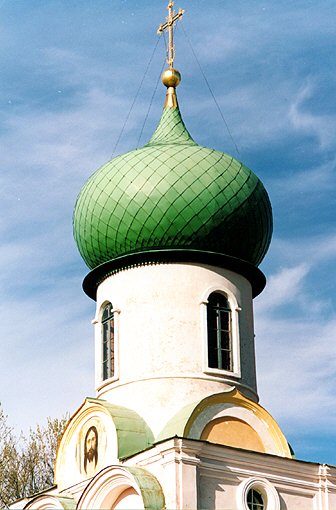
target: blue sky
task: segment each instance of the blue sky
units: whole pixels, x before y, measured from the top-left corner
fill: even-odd
[[[336,173],[336,82],[335,37],[336,3],[331,0],[234,0],[182,0],[174,5],[187,11],[176,33],[176,67],[181,71],[183,80],[178,92],[182,115],[192,135],[199,143],[233,154],[258,174],[269,192],[274,211],[274,234],[271,247],[261,267],[268,279],[267,289],[255,301],[255,322],[260,403],[274,415],[300,459],[336,464],[335,425],[336,339],[336,231],[334,218]],[[0,0],[1,108],[0,140],[1,154],[0,194],[1,198],[0,305],[0,398],[12,424],[25,430],[48,417],[74,411],[86,396],[94,396],[93,335],[91,323],[95,304],[81,292],[81,281],[87,272],[72,239],[72,213],[76,197],[87,177],[110,157],[157,40],[156,29],[166,15],[166,0]],[[115,154],[136,148],[164,58],[164,45],[161,39]],[[147,142],[160,116],[165,92],[159,83],[139,144]],[[184,30],[191,42],[228,124],[239,153],[228,134],[191,51]]]

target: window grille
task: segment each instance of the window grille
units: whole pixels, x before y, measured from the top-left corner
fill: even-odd
[[[222,369],[232,371],[233,369],[232,342],[232,312],[227,298],[225,295],[218,293],[213,293],[208,297],[207,314],[208,342],[208,364],[209,368]]]
[[[258,491],[252,488],[248,491],[247,496],[247,505],[249,510],[265,510],[265,505],[264,500],[262,494]]]
[[[111,303],[107,303],[103,308],[101,324],[102,324],[102,376],[103,380],[110,378],[114,376],[115,368],[115,356],[114,333],[114,318],[113,307]]]

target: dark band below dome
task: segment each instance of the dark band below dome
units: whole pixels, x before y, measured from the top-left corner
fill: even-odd
[[[160,263],[194,263],[208,265],[226,269],[237,273],[245,277],[251,284],[253,298],[260,294],[266,285],[266,280],[264,275],[261,270],[251,264],[233,257],[211,252],[192,250],[156,250],[130,254],[116,258],[101,265],[92,270],[85,278],[83,282],[83,290],[89,297],[95,300],[97,288],[101,282],[109,276],[119,271],[135,267]]]

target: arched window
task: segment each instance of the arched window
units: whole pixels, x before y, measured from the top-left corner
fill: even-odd
[[[115,368],[115,356],[114,333],[114,318],[113,307],[111,303],[107,303],[104,307],[102,313],[102,317],[101,321],[102,327],[102,376],[103,380],[110,378],[114,376]]]
[[[208,351],[208,364],[209,368],[220,369],[231,371],[233,370],[232,336],[232,312],[227,297],[220,293],[215,292],[210,295],[208,299],[207,310]]]

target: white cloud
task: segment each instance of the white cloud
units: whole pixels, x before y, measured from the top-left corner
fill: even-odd
[[[90,319],[94,312],[92,304],[81,293],[79,280],[63,279],[49,285],[46,291],[31,292],[25,297],[9,297],[0,305],[0,335],[2,339],[0,347],[0,363],[1,387],[7,390],[2,392],[1,401],[11,423],[18,428],[27,428],[37,422],[41,422],[43,417],[48,415],[59,416],[67,411],[72,412],[80,403],[79,399],[94,395],[93,362],[93,337]]]
[[[336,117],[331,115],[314,114],[310,112],[305,104],[308,99],[311,99],[314,93],[314,87],[312,83],[308,83],[300,88],[293,102],[290,107],[289,114],[289,118],[293,126],[297,131],[301,131],[311,135],[317,138],[321,149],[324,149],[335,143],[334,133],[336,128]]]
[[[336,257],[336,236],[325,236],[325,238],[297,239],[293,241],[277,241],[275,246],[279,259],[285,262],[291,261],[293,265],[281,268],[270,276],[267,287],[262,295],[255,300],[255,313],[258,377],[261,402],[275,417],[286,432],[293,434],[300,427],[318,435],[332,431],[336,424],[336,410],[334,410],[334,383],[336,376],[336,313],[312,293],[308,283],[318,268]]]
[[[295,239],[281,238],[274,238],[272,242],[272,254],[273,258],[282,262],[281,269],[284,265],[299,266],[308,267],[312,270],[313,267],[318,268],[319,264],[332,260],[336,257],[336,233],[329,233],[331,234],[308,235],[304,237],[296,237]]]
[[[336,175],[336,158],[334,157],[319,165],[310,166],[302,171],[288,169],[286,177],[272,179],[272,195],[279,197],[283,200],[292,200],[294,194],[297,203],[301,199],[307,201],[307,196],[310,196],[310,205],[322,199],[320,194],[329,194],[331,187],[335,187]]]
[[[0,229],[3,240],[0,256],[2,299],[0,303],[1,366],[0,379],[5,410],[19,426],[28,426],[48,415],[76,409],[85,393],[93,394],[93,338],[90,323],[92,304],[81,292],[80,279],[85,270],[76,254],[71,234],[71,216],[75,198],[88,175],[109,158],[143,73],[151,41],[139,38],[137,34],[153,30],[153,9],[161,22],[162,11],[157,2],[147,2],[145,17],[142,4],[132,19],[142,14],[143,26],[135,22],[123,32],[119,14],[112,10],[110,16],[89,19],[90,8],[81,10],[81,22],[98,34],[94,42],[76,23],[65,25],[55,34],[41,31],[40,19],[51,18],[47,3],[40,3],[44,15],[36,8],[36,18],[27,17],[27,9],[21,8],[12,19],[2,10],[2,45],[10,54],[8,69],[2,69],[2,77],[8,80],[1,131],[2,159],[0,182]],[[286,197],[289,202],[300,191],[309,206],[308,194],[314,195],[316,215],[333,201],[334,161],[325,162],[324,148],[333,149],[334,116],[322,112],[331,108],[318,93],[320,83],[328,84],[333,71],[329,62],[312,55],[317,43],[322,46],[327,36],[334,33],[334,3],[326,2],[281,5],[277,2],[237,2],[229,11],[222,1],[186,1],[186,24],[193,43],[237,144],[255,153],[257,162],[269,161],[277,144],[293,147],[299,138],[302,157],[296,158],[297,149],[291,149],[291,166],[285,179],[276,177],[271,166],[267,178],[279,188],[276,198]],[[274,240],[270,282],[256,304],[256,324],[261,402],[288,427],[312,426],[316,430],[327,423],[335,425],[333,386],[335,378],[335,316],[324,310],[321,299],[312,314],[308,282],[313,280],[316,288],[327,284],[328,276],[318,282],[314,272],[336,256],[336,235]],[[177,52],[177,65],[183,73],[181,108],[192,121],[188,126],[195,138],[211,140],[225,130],[208,91],[200,89],[202,77],[181,36]],[[163,58],[160,62],[145,85],[127,126],[118,153],[135,147]],[[317,168],[312,161],[312,140],[324,158]],[[158,105],[153,116],[157,122],[165,91],[159,84]],[[71,20],[71,3],[64,1],[57,7]],[[286,167],[288,158],[284,151],[273,155]],[[275,203],[278,215],[287,215],[282,200]],[[207,22],[199,16],[200,8],[206,9]],[[15,3],[1,3],[15,11]],[[31,37],[27,40],[27,18]],[[10,110],[7,99],[14,98]],[[281,270],[273,270],[277,261]]]
[[[309,268],[308,264],[301,264],[294,267],[281,269],[277,274],[271,276],[268,281],[267,287],[258,299],[258,309],[259,313],[264,313],[271,309],[273,309],[278,306],[282,306],[285,304],[290,307],[298,298],[298,296],[302,288],[305,276],[309,273]]]
[[[91,58],[87,54],[83,54],[67,48],[53,47],[49,47],[41,49],[41,71],[58,77],[60,83],[64,86],[69,86],[78,87],[79,90],[90,88],[99,83],[105,82],[106,74],[106,70],[101,61]]]
[[[257,327],[257,354],[259,373],[259,391],[261,398],[261,403],[269,410],[275,414],[278,421],[286,430],[292,432],[299,426],[303,431],[308,427],[311,432],[333,431],[336,424],[336,412],[334,404],[334,383],[336,376],[336,345],[334,340],[336,335],[336,317],[326,320],[321,313],[320,318],[309,314],[298,319],[292,319],[281,316],[277,319],[267,317],[257,311],[256,317]]]

